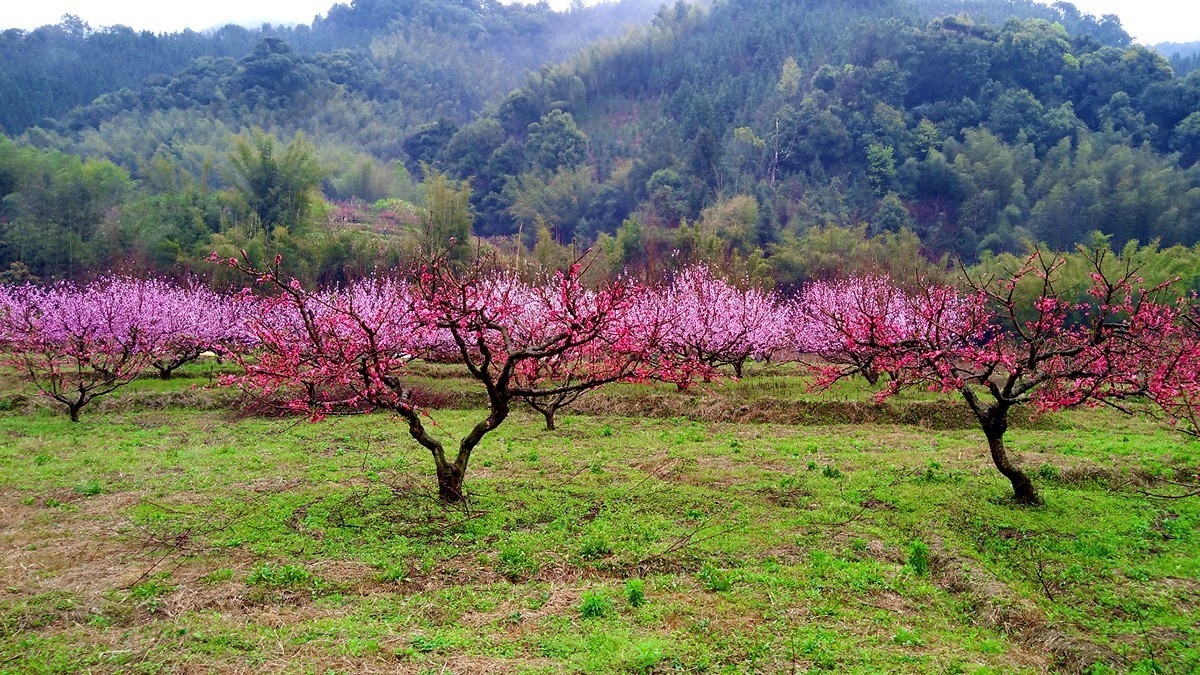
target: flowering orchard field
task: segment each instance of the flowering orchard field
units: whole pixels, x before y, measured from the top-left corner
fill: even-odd
[[[242,373],[224,378],[266,405],[312,416],[388,409],[404,419],[412,438],[432,454],[442,500],[459,501],[472,450],[507,419],[516,400],[535,407],[553,430],[556,413],[586,392],[616,382],[669,382],[682,389],[717,378],[724,366],[740,377],[747,362],[806,359],[819,389],[852,375],[876,384],[885,376],[878,401],[915,386],[960,395],[980,423],[995,467],[1011,482],[1017,501],[1034,504],[1040,499],[1028,475],[1009,460],[1004,441],[1011,408],[1027,404],[1046,411],[1099,402],[1159,416],[1186,433],[1195,434],[1200,393],[1200,329],[1188,298],[1170,298],[1167,285],[1144,289],[1135,269],[1109,264],[1097,250],[1089,289],[1059,289],[1055,272],[1066,261],[1037,252],[1006,279],[970,279],[955,285],[895,283],[884,276],[811,283],[791,298],[735,285],[700,266],[684,269],[669,283],[648,287],[626,279],[591,289],[582,284],[579,265],[531,281],[481,262],[465,268],[434,258],[400,275],[378,276],[338,290],[307,289],[273,269],[256,269],[237,259],[225,261],[255,283],[236,295],[219,295],[200,286],[112,277],[85,286],[9,287],[0,298],[5,361],[66,409],[73,421],[90,401],[141,377],[152,366],[163,378],[209,351],[239,362]],[[406,373],[413,360],[460,363],[486,395],[488,412],[450,452],[431,426]],[[1021,306],[1017,288],[1034,285],[1029,306]]]
[[[1097,255],[1091,288],[1058,288],[1057,259],[1035,256],[1007,279],[965,279],[956,287],[865,278],[811,284],[790,296],[745,288],[694,267],[655,287],[628,281],[587,288],[576,269],[529,280],[487,267],[426,266],[337,289],[307,289],[269,269],[242,268],[251,290],[223,296],[199,286],[110,277],[86,286],[10,287],[3,289],[4,383],[26,379],[51,405],[0,411],[0,583],[0,669],[18,672],[316,670],[368,672],[789,672],[814,669],[903,672],[1190,671],[1200,666],[1197,456],[1183,432],[1194,432],[1197,359],[1193,308]],[[178,393],[209,384],[193,361],[208,352],[221,355],[220,384],[239,394],[237,415],[214,408],[90,404],[139,392]],[[726,421],[711,412],[718,399],[726,412],[802,407],[813,412],[804,426]],[[923,418],[925,427],[882,421],[885,406],[919,404],[964,413]],[[655,405],[676,418],[644,416]],[[995,469],[978,461],[985,443]]]

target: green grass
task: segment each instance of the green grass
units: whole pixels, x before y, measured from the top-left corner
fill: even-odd
[[[88,410],[78,425],[48,410],[0,413],[0,543],[6,552],[0,587],[0,672],[158,671],[278,669],[309,671],[368,669],[443,672],[1039,672],[1055,668],[1186,673],[1200,669],[1200,501],[1155,499],[1138,491],[1149,477],[1195,475],[1198,448],[1146,422],[1096,410],[1061,414],[1010,432],[1008,439],[1046,498],[1044,508],[1019,508],[1008,499],[1009,485],[988,465],[981,434],[971,429],[932,430],[899,425],[713,423],[693,420],[563,415],[556,432],[542,430],[541,418],[520,411],[481,443],[468,474],[469,505],[449,507],[436,501],[430,459],[389,415],[309,421],[243,418],[218,410]],[[802,385],[768,376],[723,385],[799,399]],[[482,412],[437,411],[437,432],[461,438]],[[197,378],[152,385],[177,392]]]

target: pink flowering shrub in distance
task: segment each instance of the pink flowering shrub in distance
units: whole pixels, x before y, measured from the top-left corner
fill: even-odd
[[[26,286],[0,287],[0,346],[5,361],[38,387],[43,394],[65,405],[73,420],[78,420],[80,410],[93,398],[106,394],[140,377],[147,368],[155,367],[163,378],[207,350],[223,352],[246,348],[248,340],[238,317],[237,298],[221,296],[197,284],[179,285],[158,279],[147,280],[113,276],[81,286],[63,283],[47,287]]]
[[[211,351],[219,355],[246,348],[251,341],[239,318],[238,304],[247,300],[241,297],[221,295],[193,281],[183,286],[160,280],[144,280],[135,283],[142,284],[151,301],[144,310],[144,318],[146,347],[154,354],[150,364],[158,371],[160,379],[169,379],[176,369],[199,358],[203,353]]]
[[[863,345],[895,343],[915,337],[920,329],[918,318],[913,313],[913,301],[887,275],[858,277],[809,283],[788,304],[790,344],[798,353],[816,356],[829,364],[836,364],[838,376],[859,373],[873,386],[881,375],[874,350],[864,349]]]
[[[18,286],[7,284],[0,284],[0,354],[11,349],[18,333],[16,329],[16,313],[20,307],[18,303]]]

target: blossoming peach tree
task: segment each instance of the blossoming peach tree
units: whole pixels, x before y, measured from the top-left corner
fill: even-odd
[[[73,421],[79,421],[81,410],[94,399],[108,394],[143,376],[153,366],[165,380],[177,368],[198,358],[205,350],[230,351],[247,345],[235,315],[233,298],[213,292],[195,283],[181,285],[163,280],[107,276],[84,285],[60,283],[44,287],[32,285],[0,286],[0,360],[34,384],[43,395],[63,405]]]
[[[1186,365],[1195,353],[1195,340],[1187,334],[1182,305],[1169,299],[1166,285],[1144,288],[1135,268],[1106,264],[1104,250],[1091,253],[1091,285],[1082,296],[1077,288],[1061,288],[1057,273],[1064,259],[1037,251],[1005,278],[964,278],[963,288],[941,285],[885,291],[889,303],[859,303],[854,307],[871,316],[831,324],[838,334],[837,343],[851,356],[841,363],[825,363],[815,366],[819,388],[861,371],[865,362],[892,376],[878,396],[883,400],[908,387],[924,386],[937,391],[959,393],[980,424],[995,467],[1011,482],[1016,502],[1034,504],[1041,500],[1028,474],[1010,460],[1004,440],[1012,408],[1027,404],[1045,412],[1086,404],[1109,404],[1131,410],[1126,404],[1140,401],[1177,402],[1176,418],[1189,409],[1185,398],[1194,390],[1195,370]],[[1030,307],[1018,302],[1017,287],[1032,283],[1037,291]],[[891,329],[886,313],[908,317],[903,330]],[[841,311],[831,306],[826,315]]]
[[[530,285],[483,260],[461,271],[438,256],[422,262],[403,275],[376,278],[342,290],[320,292],[280,275],[280,260],[265,270],[236,259],[225,262],[276,290],[275,295],[257,305],[250,326],[260,346],[254,358],[243,359],[246,374],[229,379],[258,395],[278,395],[284,407],[318,417],[340,409],[389,409],[406,422],[410,436],[432,454],[441,500],[454,503],[464,498],[463,484],[472,453],[485,435],[499,427],[510,414],[513,400],[543,400],[589,390],[610,382],[670,375],[671,365],[660,356],[657,341],[663,331],[628,320],[627,313],[640,289],[626,280],[589,290],[580,280],[580,264]],[[453,453],[426,422],[426,413],[414,397],[407,371],[411,360],[432,355],[444,357],[449,350],[486,394],[487,412],[458,443]]]
[[[783,309],[783,303],[773,293],[751,287],[747,281],[738,285],[716,274],[704,265],[693,265],[680,271],[672,281],[649,292],[646,298],[647,307],[669,318],[669,327],[661,340],[662,348],[675,355],[679,361],[695,364],[698,369],[695,375],[706,380],[716,377],[720,366],[731,366],[736,377],[742,377],[746,363],[753,360],[769,361],[787,347],[787,316]]]
[[[916,336],[920,324],[913,314],[908,297],[900,286],[885,275],[855,277],[809,283],[786,306],[788,332],[792,346],[798,353],[819,357],[826,366],[835,364],[841,377],[859,373],[871,385],[877,385],[882,374],[876,360],[881,354],[878,350],[866,348],[862,345],[899,343]]]

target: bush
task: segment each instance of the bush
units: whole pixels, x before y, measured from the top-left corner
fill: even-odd
[[[706,564],[702,568],[699,573],[699,577],[704,587],[708,590],[714,592],[721,592],[730,590],[732,583],[729,573]]]
[[[579,609],[584,618],[597,618],[605,616],[611,608],[612,602],[603,593],[591,590],[588,590],[583,593]]]
[[[585,539],[581,547],[580,554],[582,558],[598,558],[610,555],[612,554],[612,547],[606,538],[601,535],[592,535]]]
[[[541,567],[522,546],[510,543],[501,547],[498,556],[498,571],[511,580],[515,580],[527,575],[535,574]]]
[[[913,541],[910,545],[907,565],[919,576],[927,576],[929,567],[929,551],[928,547],[924,542],[918,541]]]
[[[649,639],[635,643],[625,659],[625,665],[628,670],[639,673],[649,673],[654,671],[656,665],[665,659],[665,652],[660,641],[653,639]]]
[[[640,579],[631,579],[626,582],[625,593],[629,605],[636,608],[645,605],[644,581]]]

